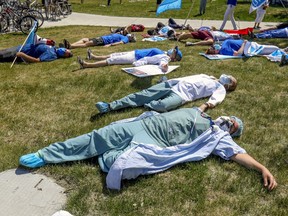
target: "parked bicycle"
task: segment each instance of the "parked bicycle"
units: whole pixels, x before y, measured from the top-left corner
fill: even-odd
[[[4,1],[5,2],[1,2],[1,7],[2,9],[0,13],[0,31],[3,32],[7,32],[9,28],[15,30],[13,31],[18,30],[24,32],[22,33],[28,34],[33,26],[34,22],[38,20],[31,14],[21,11],[15,7],[11,6],[8,2]]]

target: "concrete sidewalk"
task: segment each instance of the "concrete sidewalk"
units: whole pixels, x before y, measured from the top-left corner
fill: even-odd
[[[42,27],[46,28],[47,27],[61,26],[78,25],[104,26],[117,26],[122,27],[131,24],[143,24],[146,28],[150,28],[155,27],[158,22],[160,21],[167,25],[169,19],[152,18],[130,17],[118,17],[88,14],[79,13],[73,12],[71,15],[58,21],[45,21]],[[210,26],[208,27],[214,26],[218,29],[221,25],[223,20],[192,20],[188,19],[186,24],[190,24],[193,28],[198,28],[202,26]],[[254,22],[241,21],[237,21],[238,28],[245,28],[254,26]],[[262,28],[266,28],[278,24],[274,22],[263,22],[261,24]],[[225,29],[233,29],[232,25],[229,20],[226,24]],[[183,19],[175,19],[176,23],[182,24],[186,21]]]

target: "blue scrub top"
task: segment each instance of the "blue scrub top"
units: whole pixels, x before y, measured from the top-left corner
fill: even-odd
[[[46,61],[52,61],[57,59],[58,58],[57,56],[55,47],[49,45],[43,44],[35,44],[37,45],[31,44],[26,44],[28,45],[24,45],[21,51],[22,52],[30,56],[35,58],[39,58],[41,62]]]
[[[233,56],[234,52],[234,51],[238,51],[243,43],[243,40],[239,40],[229,39],[227,40],[226,40],[222,43],[221,48],[219,52],[219,54],[224,55],[226,55]]]
[[[149,57],[154,56],[160,54],[164,54],[165,52],[157,48],[152,48],[148,49],[136,49],[135,52],[135,56],[136,60],[137,60],[141,59],[145,57]]]
[[[113,43],[122,41],[125,44],[129,42],[129,40],[127,36],[124,36],[120,34],[108,34],[110,35],[105,35],[101,37],[103,40],[105,45],[107,44],[111,44]]]

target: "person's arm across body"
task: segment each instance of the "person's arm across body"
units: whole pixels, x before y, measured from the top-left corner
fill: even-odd
[[[257,161],[252,157],[248,154],[236,154],[232,156],[231,159],[232,160],[250,169],[252,169],[256,170],[261,173],[262,173],[262,175],[264,183],[264,187],[268,187],[266,188],[271,191],[272,190],[277,187],[277,183],[274,177],[266,167]]]
[[[22,52],[17,52],[16,56],[22,58],[23,60],[24,61],[30,63],[35,63],[40,62],[40,59],[39,58],[35,58],[28,55]]]
[[[244,49],[247,42],[247,40],[244,40],[239,50],[238,51],[234,51],[233,56],[240,56],[244,54]]]

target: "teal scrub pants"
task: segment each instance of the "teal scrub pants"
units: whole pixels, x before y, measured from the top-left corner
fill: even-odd
[[[139,92],[131,94],[113,102],[109,103],[111,110],[116,110],[128,107],[134,107],[143,106],[159,112],[165,112],[176,108],[181,105],[182,105],[182,100],[180,96],[175,93],[171,90],[171,85],[167,82],[163,82],[158,84],[157,84],[150,87]]]
[[[41,155],[46,163],[58,163],[70,161],[81,160],[86,159],[106,153],[106,155],[109,151],[114,150],[109,154],[110,160],[109,158],[111,166],[118,155],[118,153],[130,148],[132,140],[137,142],[146,143],[157,144],[146,132],[140,120],[134,122],[118,123],[109,125],[98,130],[93,130],[92,132],[67,140],[63,142],[57,142],[39,150],[40,155]]]

